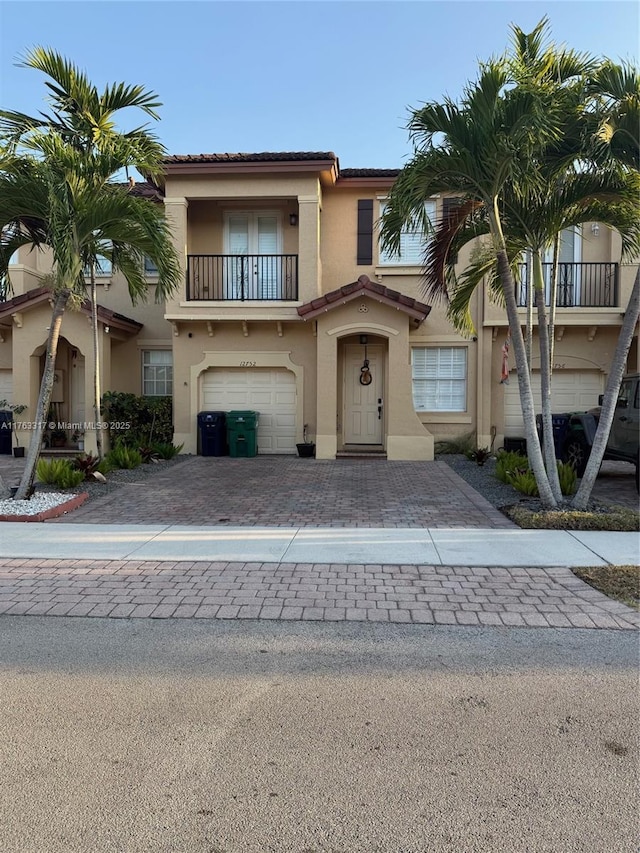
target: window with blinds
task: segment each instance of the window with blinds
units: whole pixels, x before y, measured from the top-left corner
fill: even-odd
[[[405,228],[401,234],[399,256],[379,248],[379,265],[394,265],[423,266],[424,256],[428,240],[421,230]],[[431,223],[435,222],[436,210],[436,201],[430,200],[425,203],[425,211]],[[383,201],[380,206],[380,216],[384,213],[385,205]]]
[[[143,374],[143,395],[152,396],[159,396],[172,395],[173,370],[173,356],[171,350],[148,350],[142,352]]]
[[[467,347],[414,347],[412,351],[412,382],[414,407],[416,411],[443,412],[466,412],[467,372]]]

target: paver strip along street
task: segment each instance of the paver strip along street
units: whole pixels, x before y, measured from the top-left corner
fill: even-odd
[[[640,613],[603,595],[573,575],[569,568],[496,568],[407,565],[215,562],[155,562],[151,561],[4,559],[0,565],[0,614],[129,618],[190,618],[288,620],[363,621],[481,626],[634,629],[640,627]]]

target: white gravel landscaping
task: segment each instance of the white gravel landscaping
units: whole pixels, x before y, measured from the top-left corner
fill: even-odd
[[[0,500],[0,516],[5,515],[34,515],[54,508],[69,501],[75,496],[74,494],[57,492],[36,492],[30,500],[16,500],[12,499]]]

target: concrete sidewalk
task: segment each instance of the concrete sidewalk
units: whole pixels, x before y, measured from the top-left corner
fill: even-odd
[[[208,561],[326,564],[340,563],[502,567],[573,567],[639,563],[640,539],[636,532],[526,530],[515,528],[503,529],[335,528],[233,527],[134,524],[29,524],[5,522],[1,526],[0,558],[73,559],[87,560]]]

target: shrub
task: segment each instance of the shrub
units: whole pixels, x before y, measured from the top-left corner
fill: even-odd
[[[563,496],[568,496],[575,493],[577,486],[577,476],[575,468],[571,464],[558,461],[557,463],[561,492]]]
[[[528,468],[521,468],[506,472],[507,482],[511,485],[518,491],[528,496],[539,496],[537,484],[533,472]]]
[[[476,443],[475,432],[447,439],[443,439],[436,442],[434,448],[436,453],[441,455],[456,454],[462,454],[466,455],[474,451],[476,447]]]
[[[107,455],[106,459],[112,468],[129,469],[133,469],[142,464],[142,457],[138,450],[129,447],[123,444],[120,444],[112,449]]]
[[[90,454],[82,454],[75,457],[73,461],[73,468],[83,472],[85,480],[91,480],[95,471],[105,475],[112,469],[111,468],[106,458],[102,460],[97,457]]]
[[[168,460],[172,459],[182,451],[184,444],[177,445],[177,446],[170,442],[155,442],[153,448],[159,458],[164,460]]]
[[[154,447],[148,446],[141,446],[137,448],[143,463],[147,464],[153,462],[157,462],[159,457],[157,452]]]
[[[517,470],[528,469],[528,464],[527,457],[517,452],[505,451],[498,451],[496,458],[497,458],[495,475],[502,483],[510,483],[507,477],[508,473]]]
[[[148,447],[154,442],[171,442],[173,437],[172,406],[172,398],[168,396],[149,397],[119,392],[107,392],[102,397],[103,419],[109,423],[109,436],[112,447],[123,443],[130,447]]]
[[[53,459],[39,458],[36,469],[36,476],[39,481],[48,485],[56,485],[65,470],[71,467],[69,461],[65,459]]]
[[[84,481],[85,477],[84,473],[74,468],[70,460],[66,459],[49,459],[41,458],[38,462],[36,470],[36,475],[39,481],[49,485],[54,485],[64,489],[72,488]]]
[[[469,453],[468,457],[471,461],[475,461],[478,466],[483,466],[487,460],[491,458],[491,453],[490,448],[487,447],[483,448],[479,448]]]

